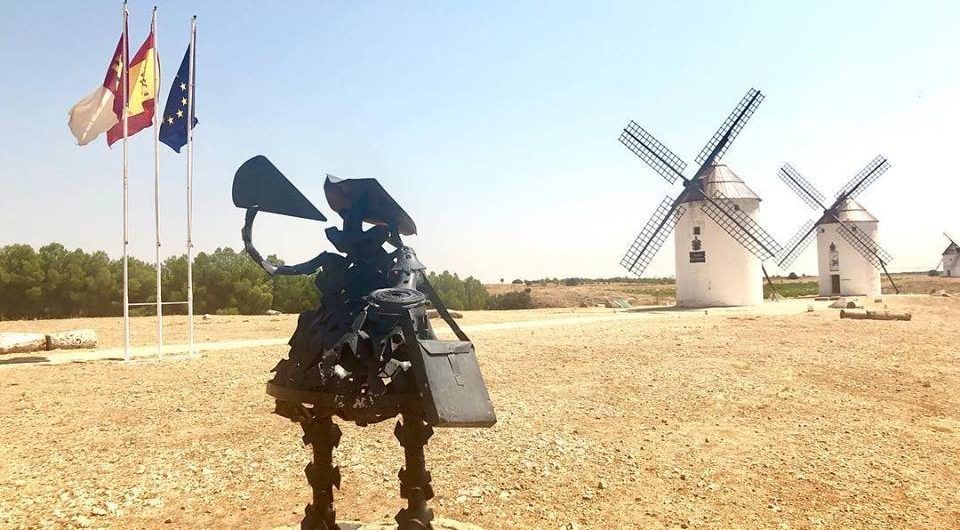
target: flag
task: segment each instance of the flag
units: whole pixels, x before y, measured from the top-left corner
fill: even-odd
[[[175,78],[173,79],[162,117],[162,121],[158,139],[179,153],[181,148],[187,143],[187,123],[188,105],[194,97],[191,93],[190,64],[191,49],[189,45]],[[191,128],[196,126],[197,122],[194,99],[192,106],[193,112],[193,119]]]
[[[148,127],[153,123],[153,118],[156,101],[156,94],[158,81],[155,70],[156,52],[154,45],[154,37],[152,30],[130,63],[128,72],[129,79],[127,108],[128,118],[128,137]],[[107,133],[107,139],[108,145],[112,145],[115,141],[123,137],[123,125],[122,121],[113,126]]]
[[[83,146],[94,140],[102,133],[107,131],[121,120],[122,112],[122,99],[121,94],[122,88],[124,35],[121,36],[102,84],[76,104],[70,109],[68,126],[75,137],[78,145]]]

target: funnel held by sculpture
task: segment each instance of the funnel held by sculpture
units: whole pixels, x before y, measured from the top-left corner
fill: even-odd
[[[261,155],[247,160],[236,172],[232,189],[233,204],[237,207],[326,222],[326,217],[265,157]]]

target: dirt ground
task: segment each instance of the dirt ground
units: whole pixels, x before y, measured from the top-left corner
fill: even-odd
[[[467,313],[463,321],[470,328],[500,421],[490,430],[438,430],[427,449],[439,516],[476,523],[487,529],[806,528],[960,528],[960,328],[960,297],[885,296],[889,309],[912,311],[911,322],[839,320],[836,310],[806,311],[807,300],[741,311],[651,311],[631,315],[629,320],[601,320],[610,311],[583,309]],[[0,373],[0,528],[267,528],[296,524],[310,495],[301,471],[309,458],[296,425],[272,414],[273,403],[263,392],[270,368],[286,352],[280,346],[210,353],[194,359],[125,363],[103,362],[53,366],[6,365]],[[403,454],[392,435],[392,421],[361,429],[347,424],[337,457],[344,477],[337,510],[345,518],[389,518],[401,507],[396,476]],[[294,317],[216,317],[200,323],[201,341],[284,337],[293,331]],[[0,323],[0,330],[79,326],[77,321]],[[91,319],[107,343],[119,344],[116,321]],[[152,323],[138,319],[136,338],[149,343]],[[183,321],[170,318],[171,337]],[[507,323],[535,320],[537,326]]]
[[[626,300],[632,305],[662,305],[673,304],[675,299],[674,283],[658,284],[595,281],[578,285],[569,286],[562,283],[552,283],[534,284],[529,286],[522,284],[486,284],[487,291],[494,295],[514,291],[522,291],[528,288],[535,308],[586,307],[602,306],[612,300]]]
[[[676,296],[674,283],[659,284],[649,283],[592,281],[578,285],[569,286],[562,283],[544,283],[527,286],[522,284],[487,284],[487,289],[492,294],[529,289],[535,307],[546,308],[575,307],[603,305],[612,300],[625,300],[634,305],[672,305]],[[930,277],[925,274],[909,273],[893,274],[894,279],[903,294],[928,294],[933,291],[945,290],[950,293],[960,295],[960,278]],[[817,281],[817,278],[804,276],[793,280],[778,277],[773,280],[775,284]],[[893,293],[893,287],[884,276],[882,280],[883,293]]]

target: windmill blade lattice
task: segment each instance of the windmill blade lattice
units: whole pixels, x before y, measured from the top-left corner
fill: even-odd
[[[658,206],[654,213],[641,232],[637,236],[620,263],[624,267],[632,273],[639,277],[650,263],[676,225],[679,218],[685,210],[682,204],[677,203],[674,198],[667,196]]]
[[[778,266],[782,269],[791,265],[813,240],[816,232],[816,227],[813,220],[807,220],[787,243],[785,247],[786,251],[780,255]]]
[[[620,141],[659,174],[672,184],[679,178],[683,178],[683,172],[686,167],[686,163],[635,122],[631,121],[624,129],[618,141]]]
[[[838,231],[842,238],[850,244],[869,262],[875,267],[879,269],[885,267],[886,264],[892,261],[892,256],[878,245],[871,237],[862,231],[858,230],[856,226],[850,226],[838,220],[839,226]]]
[[[946,232],[944,232],[943,235],[955,246],[956,246],[960,247],[950,235]]]
[[[803,177],[788,163],[779,169],[778,174],[779,178],[790,188],[810,207],[818,211],[826,209],[826,198],[824,194]]]
[[[708,197],[704,192],[700,191],[705,201],[702,208],[704,212],[745,248],[763,261],[774,257],[782,251],[780,245],[754,220],[739,208],[737,204],[717,191],[714,197]]]
[[[874,159],[862,170],[849,181],[836,195],[837,198],[856,198],[880,177],[884,173],[890,168],[890,164],[884,156],[880,155]]]
[[[741,101],[703,148],[696,158],[696,163],[703,164],[710,156],[721,142],[725,142],[713,158],[712,162],[720,160],[733,141],[738,135],[764,98],[763,94],[755,89],[750,89]]]

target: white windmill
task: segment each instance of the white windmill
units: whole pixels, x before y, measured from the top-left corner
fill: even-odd
[[[951,277],[960,277],[960,246],[946,233],[943,235],[948,239],[949,244],[942,254],[942,262],[944,276]]]
[[[878,220],[854,199],[889,169],[890,163],[882,156],[877,156],[838,192],[833,203],[828,208],[826,197],[804,178],[789,164],[785,164],[778,172],[779,177],[810,207],[823,212],[818,221],[808,220],[787,244],[786,250],[777,261],[782,270],[794,262],[812,240],[815,232],[818,244],[819,293],[823,296],[878,296],[881,292],[880,268],[884,272],[896,292],[900,292],[886,268],[892,257],[877,244]]]
[[[622,259],[620,264],[639,277],[661,247],[671,231],[676,227],[676,299],[679,306],[727,306],[760,304],[763,300],[762,277],[762,260],[770,259],[781,250],[776,241],[754,221],[759,208],[760,198],[728,167],[719,161],[752,115],[764,97],[757,89],[751,89],[695,158],[699,168],[689,180],[683,173],[687,164],[632,120],[620,136],[619,140],[671,184],[682,179],[684,190],[675,198],[668,196],[663,200]]]

